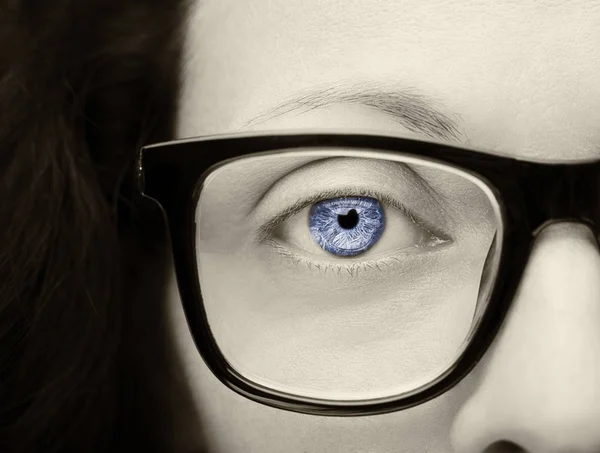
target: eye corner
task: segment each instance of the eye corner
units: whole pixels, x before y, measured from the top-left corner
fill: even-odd
[[[422,246],[416,246],[429,249],[436,249],[434,250],[442,249],[444,250],[454,245],[455,243],[454,239],[447,235],[442,234],[430,233],[430,237],[426,244]]]

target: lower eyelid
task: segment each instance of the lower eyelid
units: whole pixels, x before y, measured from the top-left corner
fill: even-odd
[[[387,267],[393,267],[393,263],[401,262],[401,258],[393,256],[389,256],[384,259],[377,261],[355,261],[350,265],[346,265],[339,263],[313,261],[281,246],[274,241],[270,245],[274,247],[279,255],[286,259],[295,266],[305,266],[308,270],[312,271],[316,270],[321,272],[326,275],[329,273],[334,273],[338,275],[344,273],[354,277],[361,271],[382,271]]]
[[[312,260],[308,257],[280,244],[276,240],[269,239],[262,242],[266,245],[274,249],[277,254],[291,264],[297,267],[303,266],[312,271],[316,270],[325,274],[332,273],[339,275],[348,275],[353,277],[357,275],[361,272],[384,272],[386,269],[405,265],[412,259],[419,257],[420,258],[440,252],[442,253],[450,248],[454,241],[445,241],[432,247],[422,248],[413,247],[401,249],[392,252],[382,253],[380,259],[374,259],[359,261],[355,260],[343,259],[348,264],[342,264],[342,262]]]

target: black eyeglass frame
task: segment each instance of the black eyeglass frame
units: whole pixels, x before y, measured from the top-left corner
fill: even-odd
[[[599,186],[600,159],[562,162],[532,162],[494,154],[483,150],[433,141],[416,140],[397,136],[355,132],[290,131],[241,133],[193,138],[144,146],[139,153],[136,175],[139,194],[157,203],[163,212],[171,241],[177,282],[186,319],[195,344],[207,366],[222,383],[239,394],[256,402],[281,409],[308,414],[334,416],[355,416],[381,414],[405,409],[421,404],[446,392],[463,379],[481,359],[498,332],[519,284],[536,234],[545,224],[561,221],[585,222],[595,233],[600,220]],[[354,150],[371,150],[430,160],[449,165],[478,177],[492,190],[499,205],[504,230],[497,274],[487,307],[471,340],[455,363],[440,379],[403,396],[363,401],[334,401],[296,396],[268,388],[243,377],[227,361],[220,351],[210,330],[203,304],[197,267],[195,215],[197,202],[205,179],[212,171],[231,161],[259,154],[281,153],[299,148],[305,151],[338,148]]]

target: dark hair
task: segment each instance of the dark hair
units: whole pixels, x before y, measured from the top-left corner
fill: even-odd
[[[182,0],[7,0],[0,8],[0,452],[42,452],[164,451],[168,428],[156,379],[151,373],[165,358],[160,339],[160,312],[163,232],[160,221],[146,221],[140,229],[131,203],[133,163],[140,144],[170,138],[177,90],[181,24],[185,6]]]

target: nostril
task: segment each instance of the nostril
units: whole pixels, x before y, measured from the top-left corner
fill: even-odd
[[[497,441],[492,444],[485,449],[482,453],[526,453],[525,449],[514,443],[509,441]]]

